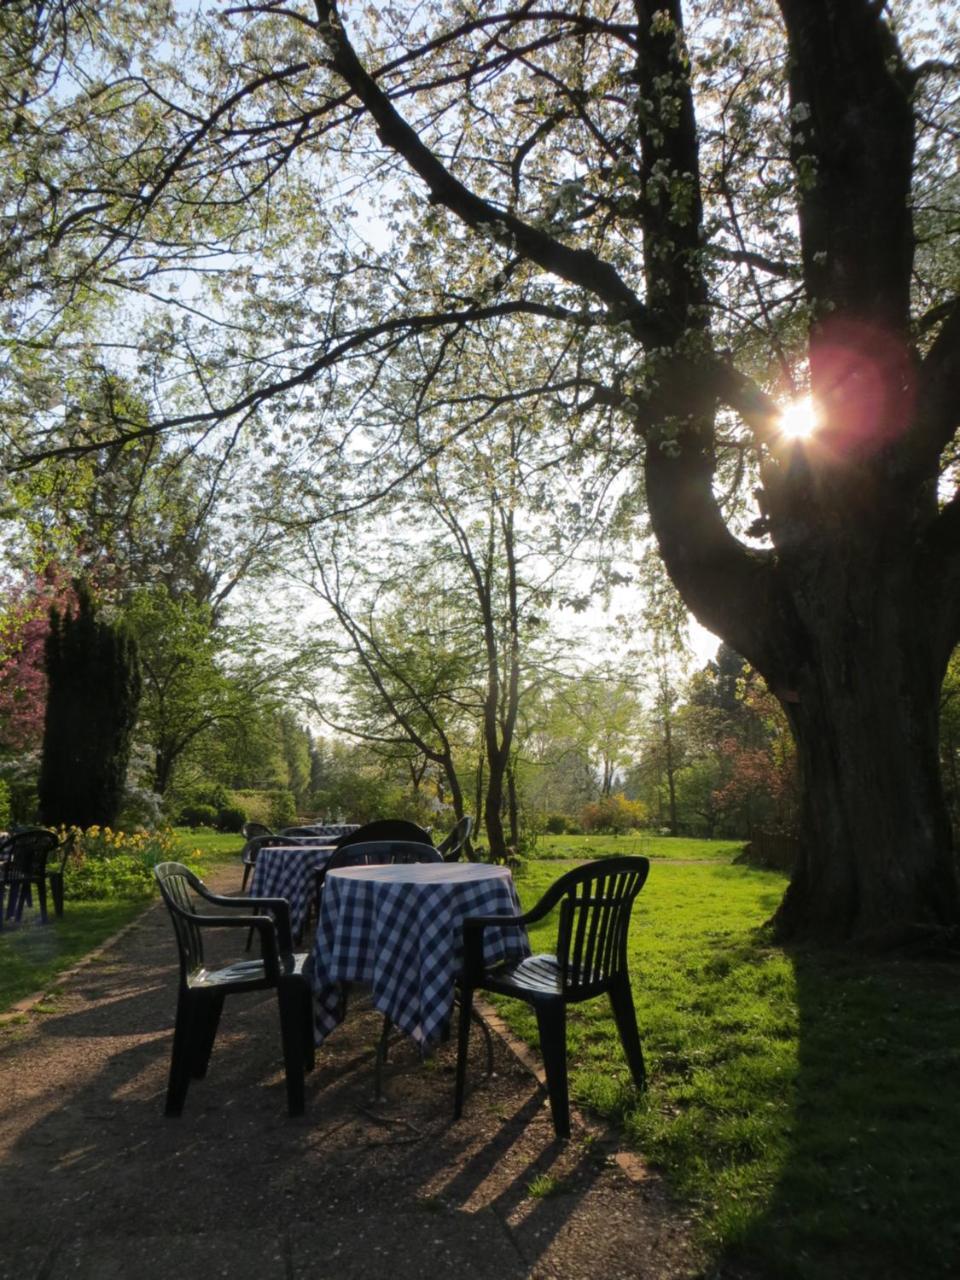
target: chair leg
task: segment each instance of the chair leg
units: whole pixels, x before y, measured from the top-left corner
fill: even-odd
[[[490,1029],[482,1015],[475,1008],[471,1010],[471,1018],[480,1029],[485,1041],[486,1057],[486,1074],[489,1079],[493,1075],[494,1053],[492,1035]]]
[[[568,1086],[566,1052],[566,1004],[560,999],[552,999],[535,1004],[541,1048],[555,1133],[560,1138],[569,1138],[570,1134]]]
[[[609,993],[617,1028],[623,1049],[636,1087],[641,1090],[645,1087],[646,1075],[643,1053],[636,1020],[636,1016],[629,979],[625,975],[610,988]]]
[[[191,1076],[191,1045],[196,1019],[192,1000],[181,991],[178,999],[165,1110],[167,1116],[181,1116]]]
[[[191,1076],[196,1079],[205,1078],[220,1019],[225,998],[222,993],[215,993],[196,1001],[192,1033]]]
[[[314,1069],[315,1065],[314,1001],[312,989],[305,981],[303,985],[302,999],[303,1053],[305,1071],[309,1073]]]
[[[392,1028],[392,1024],[388,1016],[385,1016],[378,1041],[375,1058],[374,1082],[375,1100],[379,1102],[383,1099],[382,1085],[383,1069],[387,1060],[389,1034]]]
[[[303,1001],[299,983],[281,982],[277,988],[278,1001],[285,1068],[289,1116],[298,1116],[304,1114],[305,1104],[304,1072],[306,1051],[304,1044]]]
[[[458,1028],[458,1046],[456,1072],[454,1110],[454,1121],[461,1117],[463,1107],[467,1061],[473,1002],[473,988],[462,984],[459,991],[459,1000],[460,1008]]]
[[[40,917],[41,923],[48,923],[47,908],[47,899],[46,880],[45,876],[41,876],[36,879]]]
[[[56,872],[50,876],[50,885],[54,906],[55,916],[62,919],[64,911],[64,879],[62,873]]]

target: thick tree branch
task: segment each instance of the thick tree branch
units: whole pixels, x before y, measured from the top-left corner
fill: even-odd
[[[593,295],[614,311],[620,320],[629,321],[638,339],[654,345],[665,337],[661,326],[629,285],[611,265],[586,249],[571,249],[559,240],[476,195],[454,176],[427,147],[360,62],[344,30],[335,2],[315,0],[321,33],[331,54],[332,64],[367,109],[376,124],[381,143],[397,152],[426,184],[433,202],[444,205],[468,226],[514,252],[518,252],[547,271]]]

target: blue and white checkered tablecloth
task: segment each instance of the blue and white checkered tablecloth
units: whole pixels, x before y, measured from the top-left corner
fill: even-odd
[[[289,902],[291,931],[295,940],[301,934],[306,915],[314,894],[314,871],[328,861],[334,851],[334,845],[315,845],[301,844],[288,846],[265,846],[259,850],[254,868],[251,897],[283,897]]]
[[[454,1001],[454,981],[462,965],[462,922],[467,916],[520,913],[520,907],[508,868],[464,862],[348,867],[330,872],[325,878],[313,957],[317,1040],[322,1041],[340,1022],[344,1016],[343,983],[358,982],[371,986],[374,1006],[391,1019],[392,1023],[426,1049],[443,1039],[449,1028]],[[485,931],[485,960],[488,964],[529,955],[529,944],[522,926]]]

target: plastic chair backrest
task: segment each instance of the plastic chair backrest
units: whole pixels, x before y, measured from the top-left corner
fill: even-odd
[[[399,819],[380,819],[368,823],[341,837],[335,842],[338,849],[344,848],[350,845],[375,841],[394,840],[420,843],[433,847],[430,835],[425,829],[410,821]]]
[[[473,818],[469,815],[463,815],[458,821],[444,840],[437,846],[445,860],[454,861],[458,859],[473,830]]]
[[[255,837],[262,836],[267,836],[273,834],[271,828],[265,824],[254,821],[249,821],[244,823],[241,829],[241,834],[248,840]]]
[[[546,909],[559,901],[560,917],[556,953],[564,989],[569,995],[581,995],[604,984],[613,976],[626,972],[628,931],[633,904],[648,875],[650,862],[641,856],[606,859],[580,867],[559,878],[543,897],[535,910]]]
[[[384,840],[366,842],[341,848],[334,852],[324,868],[325,873],[343,867],[366,865],[381,865],[393,863],[440,862],[443,858],[435,848],[421,842],[394,840]]]
[[[45,873],[47,859],[51,851],[57,848],[59,841],[57,833],[44,828],[34,828],[11,834],[4,840],[0,853],[4,860],[1,864],[4,878],[8,883],[16,882],[23,883],[42,877]]]
[[[196,919],[198,914],[191,892],[203,888],[202,883],[185,865],[174,862],[163,862],[154,867],[154,874],[174,925],[181,966],[181,977],[185,982],[187,975],[203,966],[204,956],[202,933]]]

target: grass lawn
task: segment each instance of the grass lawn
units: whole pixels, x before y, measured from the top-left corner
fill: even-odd
[[[147,897],[118,900],[89,902],[70,899],[69,870],[66,879],[65,914],[59,921],[51,913],[48,925],[39,925],[36,908],[26,908],[21,924],[6,922],[0,934],[0,1013],[27,996],[45,990],[62,970],[69,968],[87,953],[93,950],[144,909],[151,898]],[[243,837],[204,830],[195,831],[181,828],[176,830],[178,853],[201,876],[212,866],[236,860],[238,870],[237,885],[239,889],[239,854],[243,844]]]
[[[201,864],[201,868],[215,863],[234,860],[240,867],[240,854],[245,843],[243,835],[217,832],[209,829],[174,828],[174,833],[182,855],[189,859],[191,855],[197,855]]]
[[[960,1182],[955,1173],[960,1144],[960,989],[955,968],[945,963],[868,959],[774,947],[761,927],[778,902],[786,880],[778,874],[729,866],[655,864],[637,905],[631,943],[634,996],[651,1079],[647,1095],[636,1100],[606,1003],[598,1000],[571,1010],[569,1038],[573,1098],[621,1121],[629,1143],[665,1170],[678,1194],[692,1203],[717,1258],[745,1262],[777,1280],[942,1280],[960,1259]],[[565,867],[530,862],[520,877],[521,899],[529,906]],[[515,1028],[535,1044],[534,1022],[519,1003],[501,1002]],[[533,941],[545,949],[553,945],[556,924],[548,924]]]
[[[611,835],[560,835],[544,834],[537,837],[536,846],[527,853],[530,860],[599,858],[615,855],[642,855],[651,859],[706,860],[728,863],[745,848],[742,840],[711,840],[694,838],[662,836],[641,832],[621,836]]]
[[[143,899],[105,902],[66,902],[64,918],[57,920],[51,915],[48,925],[41,925],[35,909],[27,908],[20,924],[5,921],[0,936],[0,1013],[22,999],[47,988],[58,973],[74,964],[143,910]]]

